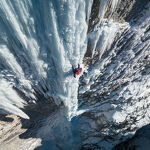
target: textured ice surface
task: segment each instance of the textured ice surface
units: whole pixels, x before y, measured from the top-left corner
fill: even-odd
[[[34,102],[40,99],[36,95],[40,93],[44,98],[49,99],[52,95],[55,100],[56,104],[64,103],[66,107],[68,118],[72,118],[75,114],[78,107],[77,95],[78,87],[78,79],[72,78],[72,65],[76,67],[79,62],[81,65],[87,46],[87,34],[88,22],[90,15],[93,0],[81,1],[50,0],[45,2],[38,0],[27,1],[21,0],[13,1],[7,0],[1,0],[0,5],[0,72],[1,77],[6,79],[7,84],[10,84],[11,79],[13,86],[23,93],[28,97],[30,102]],[[100,7],[99,18],[103,19],[108,1],[101,1]],[[118,2],[119,1],[111,1],[112,5],[112,11],[114,10]],[[12,109],[18,109],[19,105],[18,105]],[[108,36],[104,33],[105,38]],[[10,102],[12,101],[13,97]]]
[[[12,87],[15,87],[25,94],[25,96],[29,98],[31,103],[38,100],[36,93],[39,93],[48,100],[52,95],[57,104],[64,103],[67,109],[67,115],[69,119],[74,116],[78,107],[77,97],[78,83],[78,78],[74,79],[72,75],[72,65],[75,66],[82,62],[86,48],[86,40],[87,26],[86,17],[89,18],[92,1],[90,0],[84,2],[80,0],[76,2],[77,1],[53,0],[45,1],[45,2],[38,0],[27,1],[21,0],[13,1],[7,0],[9,1],[2,0],[0,4],[0,70],[1,80],[5,79],[6,84],[11,84],[10,79],[12,82]],[[15,112],[23,105],[18,105],[24,101],[21,102],[18,97],[11,106],[13,107],[11,113]],[[11,104],[14,100],[13,95],[7,102]],[[8,90],[5,95],[9,94]],[[0,95],[0,97],[4,97],[4,95]],[[18,113],[19,116],[24,116]]]
[[[43,99],[50,100],[52,96],[58,106],[62,101],[65,105],[65,110],[53,114],[46,120],[44,126],[38,131],[38,135],[47,141],[42,141],[44,146],[52,145],[54,150],[58,146],[64,146],[63,149],[70,149],[73,144],[78,146],[74,141],[74,137],[70,125],[65,116],[70,120],[72,117],[83,113],[76,121],[74,129],[78,129],[81,137],[82,147],[92,149],[111,149],[117,142],[134,133],[136,129],[146,124],[150,121],[149,113],[150,77],[149,65],[150,59],[150,24],[150,8],[143,12],[143,17],[134,24],[125,23],[121,24],[108,20],[104,19],[108,1],[102,0],[100,4],[99,18],[100,22],[95,27],[87,37],[88,19],[89,19],[93,0],[79,0],[75,1],[71,0],[49,0],[45,1],[39,0],[18,0],[14,1],[8,0],[1,0],[0,3],[0,113],[13,113],[22,117],[27,118],[29,117],[21,110],[25,104],[29,105]],[[76,67],[79,62],[81,65],[87,46],[87,39],[91,44],[92,61],[83,76],[80,82],[79,97],[78,96],[78,78],[74,79],[72,73],[72,65]],[[120,0],[111,0],[111,14],[115,10]],[[80,101],[80,111],[77,112],[78,104],[78,97]],[[37,144],[35,140],[33,147]]]
[[[150,23],[149,25],[150,17],[150,5],[148,5],[146,11],[145,9],[141,15],[142,17],[134,24],[127,23],[123,24],[119,24],[114,22],[109,21],[104,22],[100,26],[96,26],[92,33],[89,34],[89,38],[91,46],[91,50],[93,55],[93,59],[92,59],[88,69],[81,81],[81,85],[79,89],[79,102],[80,109],[85,109],[88,111],[83,114],[79,121],[81,125],[80,130],[83,144],[85,149],[104,149],[108,150],[113,148],[112,147],[120,141],[124,140],[129,137],[133,135],[137,129],[143,126],[148,124],[150,120],[150,103],[149,99],[150,93],[150,46]]]

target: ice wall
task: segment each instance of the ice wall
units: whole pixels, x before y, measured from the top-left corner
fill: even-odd
[[[46,1],[36,0],[18,0],[14,1],[8,0],[0,0],[0,67],[1,83],[5,78],[5,85],[8,85],[10,90],[14,86],[26,95],[28,97],[30,102],[34,102],[38,100],[36,94],[38,92],[48,99],[52,96],[57,104],[64,103],[66,107],[66,112],[69,119],[74,115],[78,107],[77,95],[78,87],[78,79],[73,78],[72,71],[72,64],[75,68],[79,62],[81,65],[86,49],[87,20],[90,14],[90,8],[92,4],[92,0],[84,1],[80,0],[76,1],[70,0],[69,1],[63,0],[50,0]],[[9,112],[15,113],[19,107],[23,107],[24,101],[19,99],[19,97],[14,89],[13,91],[15,96],[9,97],[8,103],[12,104]],[[10,91],[6,89],[5,95],[0,95],[1,98],[7,99]],[[19,112],[17,114],[23,117]],[[18,97],[15,101],[14,102],[15,97]],[[8,106],[4,106],[3,110]],[[2,88],[0,93],[3,93]]]
[[[65,105],[68,118],[70,118],[75,115],[78,107],[77,93],[78,89],[78,78],[74,80],[72,73],[72,66],[77,66],[79,62],[81,65],[87,46],[87,35],[88,21],[90,17],[91,9],[94,0],[88,0],[84,1],[80,0],[75,1],[71,0],[49,0],[45,1],[39,0],[18,0],[14,1],[8,0],[1,0],[0,4],[0,70],[1,80],[5,79],[5,82],[12,87],[16,87],[20,91],[30,100],[27,101],[31,103],[41,99],[37,96],[39,92],[42,98],[49,99],[53,97],[58,106],[62,101]],[[99,18],[103,19],[108,1],[101,1],[100,5]],[[115,9],[117,1],[112,1],[112,8]],[[13,110],[18,108],[20,105],[15,106],[15,102],[13,105],[14,106]],[[9,100],[10,104],[14,99],[13,97]],[[23,101],[17,100],[23,104]]]

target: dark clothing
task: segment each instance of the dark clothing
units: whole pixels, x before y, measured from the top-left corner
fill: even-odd
[[[77,69],[73,68],[73,73],[76,74],[76,70]]]
[[[78,63],[78,68],[80,71],[80,65]]]

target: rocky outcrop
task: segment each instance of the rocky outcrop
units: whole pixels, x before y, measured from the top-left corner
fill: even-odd
[[[38,131],[43,125],[44,120],[54,112],[57,108],[56,104],[48,101],[43,101],[45,102],[38,102],[37,104],[33,104],[29,106],[31,107],[26,107],[25,111],[27,115],[31,118],[29,119],[25,119],[18,117],[14,115],[0,115],[0,150],[23,150],[34,149],[38,146],[40,145],[41,141],[36,135]]]
[[[123,0],[125,1],[120,0],[118,3],[118,4],[115,11],[112,13],[111,13],[110,9],[112,4],[110,2],[108,5],[107,10],[105,14],[105,18],[112,19],[115,21],[119,22],[123,23],[122,22],[126,21],[126,16],[128,19],[127,15],[128,16],[133,7],[136,2],[136,0]]]
[[[95,25],[95,24],[99,22],[99,16],[98,18],[100,6],[100,0],[94,0],[93,3],[91,11],[91,14],[89,20],[88,32],[92,30]]]
[[[141,11],[145,9],[146,9],[147,5],[149,1],[150,0],[118,0],[118,2],[115,8],[112,13],[112,6],[115,1],[113,3],[113,0],[108,0],[107,6],[105,10],[105,13],[104,18],[111,19],[115,20],[114,21],[122,23],[126,21],[126,22],[135,21],[137,20],[137,18],[141,17]],[[90,32],[99,21],[99,13],[100,7],[102,4],[102,0],[94,0],[93,3],[92,7],[91,14],[89,21],[89,25],[88,32]]]
[[[131,138],[127,140],[126,141],[119,144],[114,147],[113,150],[149,150],[150,148],[150,125],[146,125],[148,126],[145,126],[136,131],[135,135]]]

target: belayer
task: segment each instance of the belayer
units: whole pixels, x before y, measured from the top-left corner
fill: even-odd
[[[73,72],[75,79],[77,74],[78,76],[81,71],[82,71],[82,67],[81,69],[79,64],[78,63],[78,68],[74,68],[72,65],[72,67]]]

